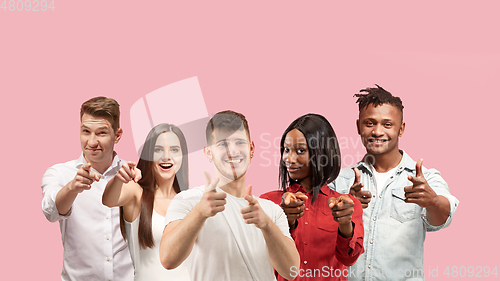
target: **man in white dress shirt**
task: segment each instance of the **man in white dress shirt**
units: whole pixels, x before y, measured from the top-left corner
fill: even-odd
[[[133,268],[128,248],[120,232],[118,208],[108,208],[102,204],[102,194],[107,182],[116,174],[123,163],[114,150],[114,146],[120,139],[122,135],[122,130],[119,125],[119,105],[114,99],[103,97],[95,97],[82,104],[80,114],[80,136],[82,153],[78,159],[55,165],[47,169],[42,180],[42,189],[43,193],[42,206],[43,211],[48,220],[52,222],[59,221],[64,251],[63,266],[60,280],[133,280]]]

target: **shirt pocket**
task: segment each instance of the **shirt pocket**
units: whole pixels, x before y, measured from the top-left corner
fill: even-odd
[[[413,203],[408,203],[404,202],[405,198],[404,193],[404,189],[393,189],[392,191],[391,210],[391,214],[390,214],[392,218],[397,220],[402,223],[407,222],[413,220],[417,218],[418,212],[418,208],[419,206]]]
[[[320,229],[329,232],[335,232],[338,228],[338,223],[333,220],[333,218],[332,214],[330,210],[326,211],[324,211],[318,212],[317,225],[318,229]]]

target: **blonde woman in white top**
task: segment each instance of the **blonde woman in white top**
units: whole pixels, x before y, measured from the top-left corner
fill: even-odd
[[[188,189],[188,162],[186,141],[183,134],[178,127],[170,124],[159,124],[150,131],[146,139],[138,163],[130,162],[123,164],[119,171],[107,185],[102,198],[103,204],[109,207],[121,206],[121,231],[128,242],[135,271],[134,278],[139,281],[164,280],[190,280],[187,268],[183,265],[173,270],[166,270],[161,264],[159,258],[159,247],[164,227],[164,219],[168,207],[174,196],[183,190]]]

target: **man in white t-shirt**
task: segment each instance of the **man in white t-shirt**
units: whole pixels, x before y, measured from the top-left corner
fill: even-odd
[[[47,169],[42,180],[42,188],[43,194],[42,209],[49,222],[59,221],[64,252],[61,280],[121,280],[129,281],[133,280],[133,267],[128,248],[120,232],[119,208],[107,208],[102,203],[102,194],[107,183],[119,170],[123,163],[114,150],[114,146],[120,139],[122,135],[122,130],[119,125],[119,106],[115,99],[103,97],[97,97],[84,102],[81,107],[80,116],[80,136],[82,153],[78,159],[55,165]]]
[[[281,275],[289,280],[293,280],[291,268],[299,266],[300,258],[293,241],[290,236],[286,216],[279,206],[270,201],[251,196],[252,186],[246,186],[246,173],[256,146],[251,140],[247,121],[243,115],[232,111],[223,111],[214,115],[207,125],[206,135],[208,146],[204,148],[204,153],[215,166],[216,176],[212,182],[210,175],[206,172],[206,185],[182,192],[173,199],[167,212],[164,231],[160,248],[160,258],[164,267],[168,269],[177,268],[185,259],[193,281],[204,280],[275,280],[274,269]]]

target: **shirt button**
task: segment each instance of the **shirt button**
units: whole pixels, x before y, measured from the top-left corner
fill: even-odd
[[[371,197],[375,198],[377,196],[374,195]]]
[[[371,268],[371,265],[368,265],[368,268]]]
[[[307,241],[305,241],[304,244],[307,245]]]
[[[307,211],[310,209],[306,208],[304,209]]]
[[[106,240],[110,240],[110,237],[108,236],[107,235]]]
[[[374,216],[373,221],[376,221],[376,218]]]
[[[304,264],[307,264],[307,261],[304,261]]]
[[[372,241],[371,239],[370,244],[373,244],[373,240]]]
[[[308,222],[305,222],[305,225],[308,225]]]
[[[106,216],[105,219],[109,219],[109,216]]]
[[[379,195],[379,198],[382,198],[382,195]]]
[[[109,262],[110,260],[109,256],[108,258],[105,259]]]

